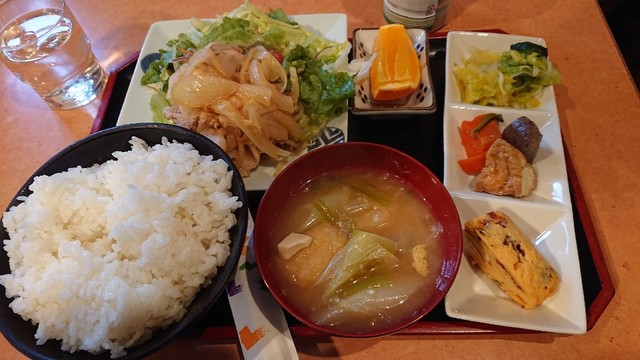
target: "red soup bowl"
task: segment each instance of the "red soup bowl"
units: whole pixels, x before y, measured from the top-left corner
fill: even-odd
[[[443,299],[455,279],[462,255],[462,230],[458,213],[450,195],[438,178],[419,161],[393,148],[373,143],[357,142],[348,142],[323,147],[311,151],[289,164],[275,179],[266,191],[258,209],[253,236],[253,246],[259,270],[270,292],[286,311],[305,325],[321,334],[349,337],[372,337],[393,334],[417,322],[435,308]],[[439,245],[438,266],[431,272],[434,276],[425,289],[413,293],[409,296],[417,296],[417,306],[403,313],[394,313],[394,319],[382,325],[370,325],[380,317],[379,309],[365,315],[362,325],[350,326],[316,320],[310,313],[317,310],[314,305],[301,303],[288,288],[291,284],[290,274],[283,272],[278,259],[277,245],[283,240],[281,230],[278,234],[278,225],[289,218],[287,203],[309,189],[309,185],[320,176],[347,169],[361,169],[372,174],[387,174],[396,178],[427,204],[438,230],[434,242]],[[370,299],[366,295],[358,301],[362,304],[368,303]],[[309,292],[319,285],[315,283],[308,287]],[[355,304],[361,310],[365,307]],[[372,321],[366,320],[369,315]]]

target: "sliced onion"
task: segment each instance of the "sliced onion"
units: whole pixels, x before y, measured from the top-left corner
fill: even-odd
[[[249,50],[241,67],[239,75],[239,81],[242,83],[250,83],[250,66],[252,61],[257,58],[258,54],[258,49],[254,47]]]
[[[280,124],[286,128],[289,134],[289,138],[297,142],[301,139],[303,131],[302,127],[298,121],[293,117],[289,114],[287,114],[281,111],[274,111],[268,115],[272,117],[272,118],[279,122]]]
[[[279,159],[290,155],[290,152],[287,151],[276,146],[268,139],[264,137],[259,128],[256,128],[252,125],[260,122],[254,117],[259,116],[257,113],[249,113],[249,121],[245,120],[245,119],[240,111],[232,106],[228,101],[223,100],[216,103],[213,108],[218,112],[228,118],[233,124],[244,132],[258,149],[275,159]]]
[[[250,83],[255,85],[266,86],[271,85],[264,76],[262,69],[258,60],[254,59],[249,62],[249,71]]]
[[[246,101],[252,100],[260,103],[266,106],[271,105],[271,101],[272,91],[264,86],[260,86],[251,84],[241,84],[238,89],[236,94],[241,97]]]
[[[258,59],[254,59],[249,62],[249,67],[248,71],[251,84],[256,85],[263,86],[271,90],[272,94],[271,99],[272,103],[278,107],[278,108],[290,113],[294,111],[295,108],[294,103],[291,97],[283,94],[272,84],[265,78],[263,70]],[[278,64],[284,73],[283,67]]]
[[[233,81],[207,74],[202,76],[199,72],[195,72],[182,77],[172,84],[169,89],[168,96],[172,104],[190,107],[204,107],[216,101],[233,95],[239,89],[239,84]]]
[[[266,51],[266,55],[261,57],[261,61],[260,63],[265,79],[272,85],[281,93],[285,91],[288,82],[287,75],[285,70],[275,57],[270,53]]]
[[[249,62],[249,67],[248,71],[250,82],[255,85],[265,86],[271,88],[276,93],[282,95],[282,93],[285,89],[287,84],[287,79],[285,70],[271,54],[269,58],[274,61],[264,61],[262,62],[257,59],[254,59]],[[269,80],[270,78],[283,79],[276,83]],[[276,78],[272,75],[277,72]],[[266,77],[269,76],[269,79]]]
[[[208,60],[213,67],[226,78],[232,77],[238,70],[241,67],[245,57],[241,48],[231,45],[225,45],[213,43],[206,47],[210,52]]]
[[[282,110],[288,113],[292,113],[295,109],[295,105],[291,96],[286,95],[278,92],[274,89],[271,89],[272,94],[271,97],[272,103]]]

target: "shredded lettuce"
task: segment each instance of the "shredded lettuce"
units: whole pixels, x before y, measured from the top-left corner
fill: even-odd
[[[300,121],[303,126],[303,141],[310,141],[318,135],[330,120],[347,110],[347,100],[356,94],[352,75],[330,65],[340,59],[344,59],[350,50],[349,41],[338,43],[311,32],[290,19],[282,9],[270,10],[268,14],[247,0],[239,7],[212,21],[194,18],[190,20],[191,27],[187,33],[183,33],[168,42],[166,49],[160,49],[160,59],[153,62],[142,77],[141,84],[152,88],[163,94],[167,93],[169,77],[180,67],[180,62],[174,60],[187,56],[213,42],[236,45],[245,48],[258,44],[262,44],[265,48],[281,53],[285,59],[284,65],[286,70],[290,66],[296,67],[300,83],[300,98],[304,108],[304,113]],[[155,108],[154,115],[159,112]]]
[[[150,102],[150,106],[154,122],[163,123],[169,123],[170,121],[163,116],[163,110],[167,107],[171,105],[166,98],[165,94],[162,92],[157,92],[152,95]]]
[[[299,77],[300,89],[300,98],[304,106],[304,115],[301,119],[301,123],[305,129],[302,137],[305,141],[314,138],[330,120],[347,110],[347,100],[355,94],[355,87],[353,79],[348,73],[340,71],[336,72],[326,69],[325,64],[335,62],[336,57],[332,55],[318,56],[307,47],[295,44],[284,56],[283,65],[285,69],[295,67]]]
[[[546,48],[537,45],[535,49],[525,43],[513,44],[510,50],[500,53],[474,48],[468,58],[463,59],[462,64],[454,67],[453,72],[461,92],[462,102],[481,105],[521,108],[535,108],[541,105],[539,98],[546,86],[563,83],[560,74],[546,55]]]

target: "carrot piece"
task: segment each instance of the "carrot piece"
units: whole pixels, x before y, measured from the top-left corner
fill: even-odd
[[[469,175],[478,175],[484,166],[486,161],[486,154],[488,150],[495,141],[497,139],[501,137],[501,133],[498,122],[503,120],[500,115],[492,114],[481,114],[470,120],[463,121],[459,130],[462,144],[468,158],[459,160],[458,163],[462,170]]]
[[[468,157],[472,157],[488,150],[495,140],[501,137],[501,132],[498,123],[495,121],[490,121],[487,123],[480,129],[476,131],[476,127],[482,122],[486,115],[485,113],[477,116],[471,120],[467,120],[463,121],[460,127],[460,135],[463,146]]]
[[[458,160],[458,164],[465,173],[469,175],[479,175],[484,166],[486,161],[486,157],[487,151],[484,152],[474,156],[463,159]]]

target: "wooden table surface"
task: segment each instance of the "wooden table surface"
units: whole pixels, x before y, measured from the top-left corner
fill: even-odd
[[[569,154],[573,160],[616,291],[614,297],[594,327],[584,335],[563,335],[553,334],[398,336],[370,339],[325,338],[321,339],[296,338],[295,342],[301,359],[337,358],[354,359],[395,358],[402,359],[547,358],[640,358],[640,286],[640,240],[640,194],[636,186],[640,177],[640,162],[638,155],[640,140],[640,98],[595,0],[448,0],[451,5],[447,23],[441,30],[474,30],[499,28],[509,33],[544,37],[565,82],[555,88],[561,126]],[[71,143],[89,134],[94,117],[100,104],[99,99],[81,109],[54,112],[27,86],[18,81],[4,66],[0,66],[0,194],[0,208],[4,209],[25,180],[52,155]],[[68,4],[83,26],[93,45],[94,52],[105,69],[112,69],[140,49],[151,22],[163,20],[215,16],[238,6],[242,0],[222,1],[183,0],[179,1],[121,0],[97,1],[68,0]],[[339,12],[347,14],[349,34],[354,28],[378,26],[385,23],[382,13],[382,0],[253,1],[262,8],[281,7],[290,14]],[[155,359],[188,358],[242,359],[238,341],[221,342],[177,340],[151,357]],[[25,358],[0,336],[0,360]]]

